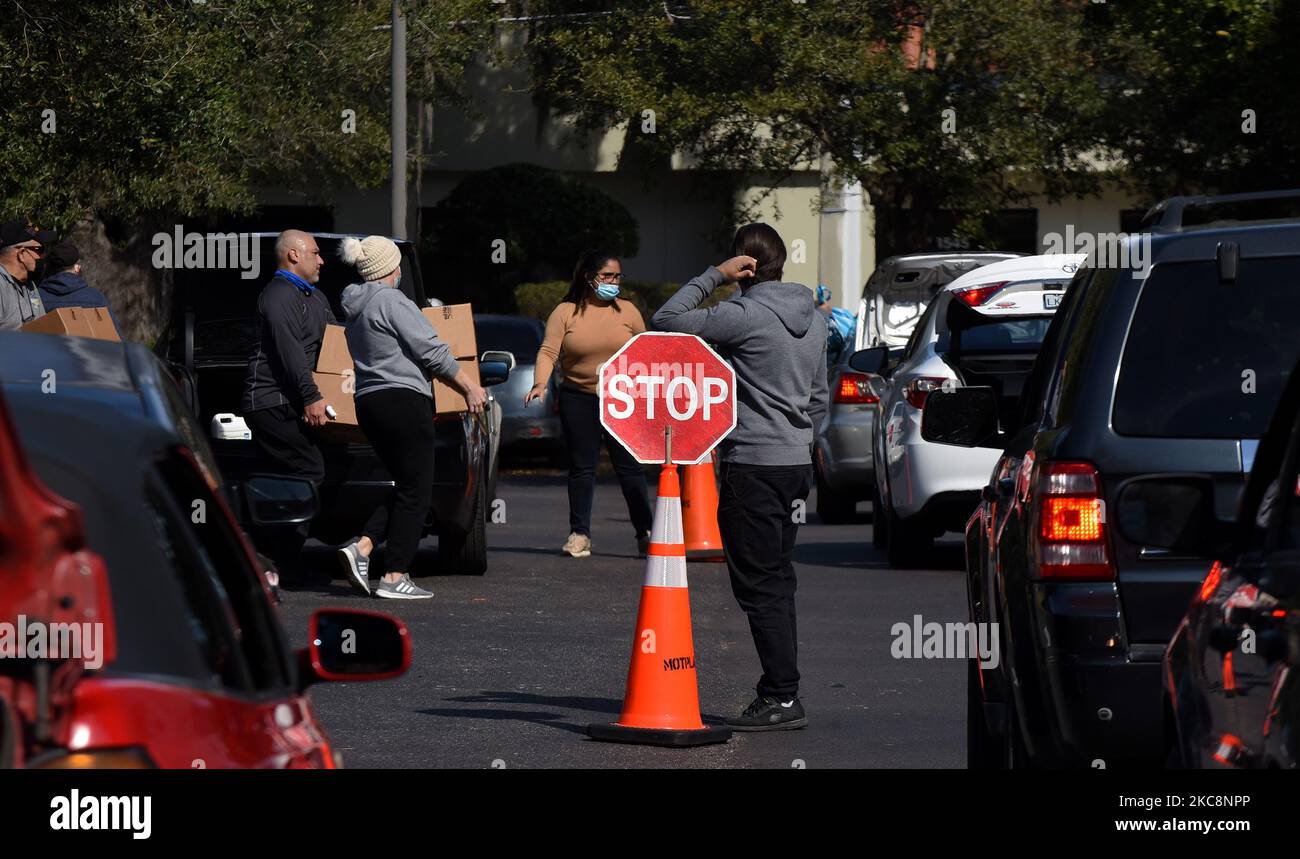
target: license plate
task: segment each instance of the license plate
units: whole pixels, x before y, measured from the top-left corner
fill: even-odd
[[[1045,309],[1054,309],[1059,307],[1063,294],[1064,293],[1044,293],[1043,297]]]

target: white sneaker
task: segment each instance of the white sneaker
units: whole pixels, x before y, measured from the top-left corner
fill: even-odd
[[[403,574],[402,578],[394,582],[381,581],[374,591],[375,597],[390,599],[429,599],[434,596],[433,592],[416,586],[410,579],[409,574]]]
[[[575,558],[589,557],[591,554],[591,539],[587,536],[575,532],[570,534],[562,549],[563,552]]]

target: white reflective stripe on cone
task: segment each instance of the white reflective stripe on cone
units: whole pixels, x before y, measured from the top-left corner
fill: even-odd
[[[669,556],[648,554],[647,558],[644,585],[648,587],[665,587],[686,588],[687,584],[683,529],[680,497],[662,496],[657,499],[654,521],[651,534],[651,553],[657,544],[669,545],[680,548],[682,554]]]
[[[671,496],[657,498],[654,520],[651,533],[651,541],[655,543],[674,544],[684,544],[684,533],[682,519],[680,498]]]
[[[663,556],[647,555],[646,575],[643,586],[652,587],[687,588],[687,574],[685,557],[680,556]]]

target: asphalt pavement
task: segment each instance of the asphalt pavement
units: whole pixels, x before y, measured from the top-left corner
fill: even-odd
[[[966,620],[960,547],[952,535],[935,549],[930,569],[894,570],[870,544],[870,516],[848,525],[821,525],[811,498],[797,548],[801,693],[811,724],[804,730],[734,735],[725,745],[680,750],[606,743],[585,737],[587,723],[614,721],[620,711],[643,572],[621,494],[611,477],[597,482],[591,558],[571,559],[558,551],[567,534],[567,499],[563,476],[501,474],[498,491],[507,521],[489,525],[490,568],[482,578],[435,574],[416,580],[436,593],[433,600],[414,602],[367,600],[336,577],[332,584],[287,592],[281,609],[295,647],[305,645],[308,616],[315,607],[353,607],[392,612],[409,624],[414,644],[413,666],[403,678],[373,683],[321,683],[310,690],[317,711],[347,767],[582,768],[633,767],[919,768],[964,766],[965,668],[959,660],[896,659],[890,654],[894,623]],[[718,721],[749,704],[759,669],[745,618],[732,597],[725,564],[690,562],[688,572],[701,705],[705,721]],[[310,555],[319,569],[337,573],[333,552],[317,546]],[[432,572],[436,559],[430,539],[416,564]]]

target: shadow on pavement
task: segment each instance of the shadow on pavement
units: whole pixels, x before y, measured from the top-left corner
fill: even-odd
[[[613,721],[621,713],[622,701],[617,699],[575,696],[548,696],[522,692],[485,692],[479,694],[450,697],[446,701],[460,703],[522,705],[571,711],[576,710],[605,715],[609,718],[594,716],[591,721],[598,722]],[[513,720],[545,725],[571,732],[586,735],[587,722],[576,723],[566,720],[567,713],[538,710],[518,710],[499,708],[431,708],[415,711],[421,714],[449,718],[474,718],[492,720]],[[702,719],[707,723],[719,723],[724,720],[720,716],[703,714]]]

